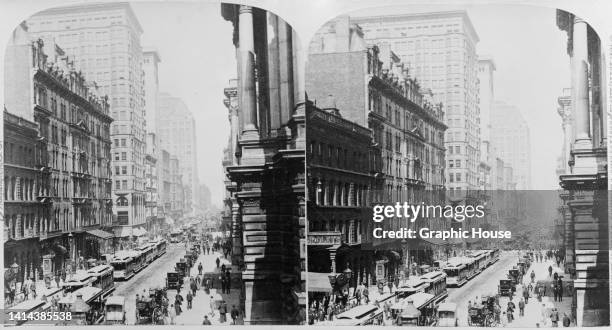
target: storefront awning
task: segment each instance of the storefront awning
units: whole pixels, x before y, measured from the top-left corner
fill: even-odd
[[[332,288],[328,276],[330,274],[324,273],[308,272],[307,274],[308,292],[332,292]]]
[[[95,230],[90,230],[85,233],[104,239],[108,239],[113,237],[113,235],[105,231],[98,229],[93,229]]]

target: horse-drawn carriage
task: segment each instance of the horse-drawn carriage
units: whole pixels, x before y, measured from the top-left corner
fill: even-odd
[[[516,289],[511,279],[503,279],[499,281],[498,292],[499,296],[512,296]]]
[[[164,317],[167,313],[168,306],[167,306],[166,292],[164,289],[153,289],[149,291],[149,296],[137,297],[136,304],[136,324],[163,324]]]
[[[513,284],[516,285],[522,282],[522,274],[520,270],[516,266],[509,270],[508,274],[508,278],[511,279]]]
[[[183,284],[183,279],[178,272],[169,272],[167,273],[166,282],[166,288],[169,289],[173,289],[180,290]]]
[[[476,304],[468,308],[468,326],[477,326],[490,327],[495,326],[495,320],[494,311],[489,309],[487,305],[483,304]]]

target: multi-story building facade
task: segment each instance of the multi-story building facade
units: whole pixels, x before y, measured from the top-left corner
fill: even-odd
[[[64,266],[65,256],[74,262],[73,268],[80,265],[76,261],[99,256],[105,249],[106,240],[112,235],[98,229],[110,226],[112,222],[112,210],[110,152],[111,147],[110,128],[112,121],[107,97],[101,97],[94,83],[89,82],[78,72],[72,58],[66,56],[62,48],[51,41],[46,43],[41,39],[32,39],[24,23],[16,29],[11,43],[7,48],[7,57],[5,61],[5,77],[12,84],[7,84],[5,90],[5,107],[9,113],[36,123],[41,138],[46,141],[47,157],[37,157],[38,162],[33,164],[38,167],[41,174],[50,173],[48,190],[43,183],[36,186],[19,186],[28,192],[20,198],[32,198],[35,189],[38,202],[52,203],[49,216],[28,214],[29,235],[35,235],[40,241],[40,249],[43,256],[55,255],[54,262],[41,260],[45,265],[43,273],[47,274]],[[34,228],[34,222],[46,222],[44,232]],[[22,149],[14,152],[25,157],[29,152]],[[39,163],[46,158],[48,163]]]
[[[159,93],[157,100],[158,121],[156,125],[161,147],[177,157],[180,162],[183,184],[185,188],[185,213],[190,214],[194,212],[199,201],[197,199],[199,185],[198,181],[197,158],[197,143],[195,129],[195,120],[192,113],[181,99],[170,95],[166,93]]]
[[[497,188],[495,184],[495,167],[496,149],[493,143],[491,131],[492,129],[491,116],[493,109],[493,105],[495,97],[494,80],[494,73],[496,69],[495,62],[491,57],[485,56],[480,56],[478,62],[479,99],[480,119],[480,134],[481,138],[480,153],[480,167],[479,184],[480,190],[487,191]]]
[[[42,262],[43,256],[40,248],[39,239],[59,229],[52,216],[50,199],[45,197],[50,195],[50,173],[47,163],[48,157],[46,147],[47,141],[39,135],[37,124],[12,114],[5,110],[4,115],[4,214],[4,227],[7,232],[4,242],[4,267],[8,268],[13,264],[18,264],[17,282],[22,282],[27,278],[38,278],[42,273]]]
[[[383,187],[372,189],[373,199],[381,203],[444,203],[445,163],[444,133],[447,127],[444,123],[444,114],[440,104],[434,104],[431,93],[421,88],[416,80],[388,46],[366,46],[363,40],[363,33],[358,25],[352,23],[348,16],[343,16],[332,21],[320,29],[311,42],[307,67],[306,89],[309,97],[319,106],[342,109],[342,117],[372,130],[374,143],[381,147]],[[401,240],[393,240],[394,246],[379,246],[378,261],[391,260],[378,275],[383,280],[398,273],[402,266],[409,267],[413,258],[415,262],[431,261],[433,250],[439,247],[427,242],[410,246],[400,246]],[[448,221],[436,218],[429,227],[448,226]],[[366,236],[366,241],[361,244],[376,244],[381,243]],[[398,252],[393,250],[404,250],[400,260]],[[401,221],[392,221],[398,226]],[[383,252],[390,254],[385,257]]]
[[[572,315],[576,316],[576,327],[597,326],[605,327],[610,325],[609,217],[608,198],[609,183],[608,179],[607,138],[607,128],[606,77],[603,75],[606,55],[600,38],[592,27],[583,19],[563,10],[557,10],[557,26],[563,31],[567,32],[568,40],[567,51],[571,68],[571,98],[567,105],[571,108],[570,115],[571,131],[570,136],[568,168],[567,173],[560,176],[560,185],[564,190],[560,196],[564,200],[563,217],[566,227],[575,234],[565,239],[566,250],[570,250],[573,258],[568,260],[575,271],[571,274],[572,286]]]
[[[245,296],[245,324],[299,324],[305,322],[306,316],[305,278],[301,274],[306,271],[305,212],[305,98],[303,60],[299,39],[288,24],[275,15],[260,9],[242,5],[222,4],[222,16],[234,25],[233,42],[236,48],[238,82],[235,95],[235,106],[231,104],[230,123],[232,129],[230,139],[237,143],[229,147],[234,151],[224,164],[228,178],[227,189],[231,191],[233,239],[232,247],[240,269]]]
[[[153,49],[145,49],[143,52],[143,67],[144,77],[145,99],[145,109],[146,129],[147,133],[157,133],[157,99],[159,91],[159,85],[158,70],[161,59],[159,53]]]
[[[445,117],[448,128],[445,134],[444,145],[447,151],[446,160],[455,163],[452,170],[447,171],[446,185],[449,190],[477,190],[479,178],[478,168],[480,164],[480,113],[478,105],[478,88],[476,44],[480,40],[466,12],[462,11],[425,13],[352,18],[352,22],[358,24],[363,30],[366,41],[370,44],[388,44],[410,71],[411,76],[418,78],[419,85],[432,90],[436,102],[442,102],[445,106]]]
[[[348,285],[353,288],[359,283],[368,282],[374,271],[373,253],[361,248],[362,232],[361,225],[371,219],[371,191],[377,187],[382,187],[383,181],[379,174],[382,168],[381,149],[373,143],[371,130],[342,118],[341,111],[335,108],[320,109],[308,102],[307,107],[307,164],[309,194],[307,199],[308,211],[308,280],[312,285],[312,299],[316,299],[317,292],[322,291],[319,285],[325,284],[329,287],[329,275],[343,272],[347,268],[352,270],[353,275]]]
[[[493,143],[500,158],[504,160],[505,165],[512,167],[513,174],[512,178],[518,190],[531,190],[531,155],[530,130],[528,125],[517,107],[497,101],[494,104],[494,108],[491,120],[493,129],[492,134]]]
[[[158,214],[159,192],[159,174],[157,160],[159,152],[155,133],[147,133],[146,146],[145,169],[145,209],[147,224],[147,231],[153,235],[157,235],[164,219]]]
[[[172,204],[171,197],[172,179],[170,169],[170,156],[169,152],[160,148],[159,151],[159,158],[157,159],[158,177],[158,189],[160,202],[158,206],[158,216],[167,219],[173,218],[171,216]]]
[[[170,184],[170,216],[175,220],[180,219],[183,215],[185,211],[186,199],[186,195],[184,187],[181,168],[180,161],[177,156],[171,155],[169,160]]]
[[[133,11],[128,3],[105,3],[92,5],[79,5],[53,8],[39,12],[27,21],[34,36],[47,40],[53,39],[64,47],[67,55],[74,57],[75,62],[88,79],[95,80],[103,93],[109,96],[112,111],[111,115],[114,120],[111,130],[113,144],[112,149],[112,166],[120,168],[121,174],[113,176],[113,196],[115,200],[113,211],[115,215],[115,231],[120,235],[121,227],[145,226],[145,214],[145,128],[144,86],[142,66],[142,51],[140,43],[140,37],[143,31]]]

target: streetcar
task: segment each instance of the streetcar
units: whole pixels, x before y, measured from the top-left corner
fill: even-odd
[[[383,310],[375,306],[369,305],[358,305],[338,315],[336,319],[337,323],[334,324],[341,325],[355,326],[362,325],[381,325],[383,321],[384,317]]]
[[[466,273],[467,279],[468,281],[480,273],[480,270],[477,262],[474,258],[468,257],[464,257],[460,259],[462,259],[466,269]]]
[[[81,270],[77,271],[77,272],[64,282],[62,286],[67,293],[74,292],[82,288],[90,285],[94,280],[93,276],[87,272]]]
[[[446,281],[447,286],[459,287],[466,283],[468,279],[467,276],[467,272],[466,265],[462,262],[458,260],[452,260],[452,263],[450,260],[447,264],[443,269],[447,276]]]
[[[136,248],[135,251],[139,253],[142,256],[143,262],[145,266],[151,263],[155,258],[155,246],[150,243],[146,243]]]
[[[89,269],[87,273],[90,274],[93,280],[92,285],[95,287],[102,289],[102,296],[105,297],[114,291],[113,267],[109,265],[100,265],[93,268]]]
[[[146,256],[142,253],[140,251],[134,250],[127,250],[126,253],[129,256],[133,259],[133,267],[134,273],[138,273],[139,272],[147,266],[146,260]]]
[[[153,242],[152,242],[155,246],[154,245],[155,254],[155,258],[159,258],[160,257],[164,254],[166,253],[167,243],[165,240],[161,239],[161,240]]]
[[[422,292],[419,292],[407,298],[405,307],[397,319],[397,325],[402,326],[431,326],[435,324],[437,315],[435,311],[436,309],[435,299],[434,295]]]
[[[448,297],[447,287],[446,283],[446,279],[447,275],[441,271],[435,271],[424,274],[419,278],[429,284],[425,289],[424,292],[434,295],[434,301],[436,304]]]
[[[113,268],[113,278],[116,280],[127,280],[135,274],[134,269],[134,260],[131,255],[127,254],[126,251],[119,251],[111,258],[110,263]]]
[[[84,311],[80,311],[85,313],[84,317],[85,317],[86,324],[97,324],[101,322],[104,317],[104,301],[102,297],[102,289],[90,286],[87,286],[79,289],[64,297],[59,300],[58,305],[60,311],[69,311],[74,312],[76,307],[83,303],[87,304],[87,309]],[[66,325],[70,324],[70,320]],[[75,318],[74,314],[72,318]]]
[[[396,291],[396,295],[400,298],[405,298],[415,293],[419,292],[423,292],[431,285],[427,281],[422,278],[412,277],[407,280],[405,284],[401,285]]]
[[[490,250],[490,256],[491,254],[490,263],[492,264],[498,261],[499,261],[500,257],[500,250],[497,248],[493,248],[495,249]]]

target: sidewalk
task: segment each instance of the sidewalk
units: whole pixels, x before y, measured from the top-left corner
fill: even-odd
[[[563,296],[561,301],[554,302],[554,297],[548,296],[542,297],[541,303],[537,299],[537,294],[532,294],[525,308],[525,316],[519,317],[518,303],[523,292],[521,285],[518,285],[514,300],[513,301],[518,306],[514,314],[516,320],[507,326],[512,327],[536,327],[536,323],[541,327],[552,327],[549,317],[545,320],[541,314],[548,315],[553,307],[557,309],[559,316],[559,320],[558,327],[563,327],[562,322],[564,313],[571,317],[571,304],[572,298],[567,296]],[[553,263],[550,261],[538,263],[533,262],[523,278],[523,282],[526,288],[531,280],[529,275],[533,269],[536,275],[535,280],[547,280],[551,278],[548,275],[548,266]],[[567,279],[569,275],[562,273],[560,275]],[[573,320],[569,326],[576,326]],[[557,266],[553,264],[553,269]]]
[[[210,294],[206,294],[203,287],[197,292],[192,302],[193,309],[187,309],[186,299],[182,306],[183,311],[176,319],[175,323],[178,325],[201,325],[206,314],[213,325],[232,325],[232,321],[230,313],[234,304],[240,311],[240,291],[238,287],[233,286],[229,294],[222,294],[219,286],[214,286],[210,290]],[[201,254],[189,273],[193,277],[197,277],[198,273],[197,265],[201,262],[203,266],[203,274],[210,273],[219,273],[220,269],[216,268],[215,261],[217,257],[221,260],[221,264],[225,264],[227,266],[231,266],[230,262],[220,253],[212,253],[209,255]],[[227,308],[226,321],[221,324],[218,309],[214,310],[214,316],[211,316],[211,310],[210,306],[211,296],[218,300],[219,295],[226,302]],[[181,295],[185,298],[187,293],[188,281],[186,278],[184,287],[181,291]],[[237,325],[243,325],[242,312],[237,321]]]

